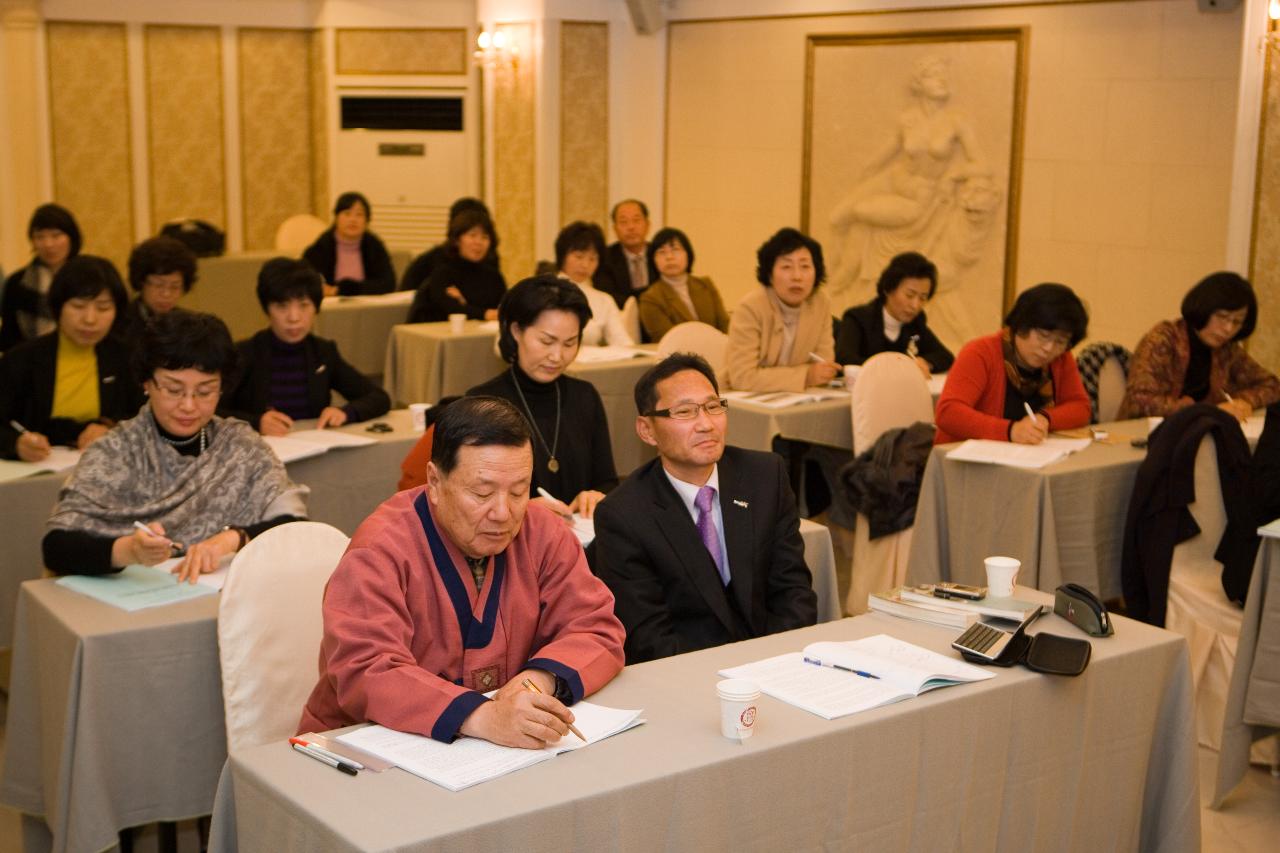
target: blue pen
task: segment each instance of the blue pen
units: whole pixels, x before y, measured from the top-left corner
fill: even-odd
[[[879,676],[866,672],[830,663],[830,667],[841,671],[848,672],[866,678],[879,680]],[[829,666],[816,659],[805,657],[803,662],[819,666]]]

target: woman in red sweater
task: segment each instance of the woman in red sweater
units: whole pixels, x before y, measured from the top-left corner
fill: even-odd
[[[1045,282],[1020,293],[1000,332],[971,341],[960,350],[936,407],[937,445],[972,438],[1039,444],[1052,431],[1079,427],[1088,424],[1092,412],[1071,349],[1086,336],[1088,316],[1084,305],[1069,287]]]

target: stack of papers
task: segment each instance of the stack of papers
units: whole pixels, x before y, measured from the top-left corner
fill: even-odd
[[[625,360],[641,357],[645,357],[655,355],[650,351],[631,347],[619,346],[581,346],[575,362],[582,363],[595,363]]]
[[[815,390],[800,392],[774,391],[770,392],[728,391],[722,392],[722,396],[732,401],[739,401],[771,409],[779,409],[801,404],[848,396],[848,391],[841,389],[833,389],[825,391]]]
[[[979,614],[945,607],[946,602],[940,599],[935,602],[921,602],[905,598],[902,594],[903,589],[899,587],[882,593],[872,593],[868,599],[868,606],[870,610],[910,620],[948,627],[965,628],[978,620]]]
[[[168,567],[177,564],[175,560],[155,566],[132,565],[115,574],[100,576],[65,576],[58,579],[57,584],[129,612],[215,594],[220,585],[179,583],[175,575],[171,574]]]
[[[1092,442],[1089,438],[1074,439],[1051,437],[1036,446],[1003,441],[985,440],[968,440],[947,453],[947,459],[1002,465],[1030,469],[1039,469],[1058,461],[1073,453],[1078,452],[1090,446]]]
[[[914,587],[908,586],[896,590],[904,601],[950,610],[957,613],[965,613],[1022,623],[1034,611],[1044,611],[1044,605],[1014,597],[999,597],[987,594],[983,599],[971,600],[957,597],[947,598],[940,598],[933,595],[933,585],[926,584]]]
[[[529,750],[503,746],[479,739],[463,736],[449,745],[423,736],[400,732],[377,725],[361,728],[336,737],[337,742],[349,745],[395,765],[415,775],[453,791],[458,791],[553,758],[562,753],[582,748],[642,724],[641,710],[621,710],[579,701],[572,709],[576,726],[587,738],[585,744],[571,733],[541,750]]]
[[[264,436],[263,439],[281,461],[285,464],[325,453],[332,449],[336,449],[365,446],[375,444],[377,439],[371,437],[332,429],[306,429],[291,432],[284,436]]]
[[[882,634],[850,642],[818,642],[805,647],[803,652],[791,653],[720,671],[720,676],[754,680],[765,694],[827,719],[833,719],[907,699],[934,689],[993,678],[992,672]]]

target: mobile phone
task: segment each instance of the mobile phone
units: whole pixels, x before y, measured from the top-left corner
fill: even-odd
[[[1145,437],[1136,437],[1131,439],[1130,444],[1136,448],[1146,448],[1148,445],[1148,439]]]
[[[987,588],[950,582],[941,582],[934,585],[933,596],[941,598],[955,598],[971,600],[980,600],[986,597]]]

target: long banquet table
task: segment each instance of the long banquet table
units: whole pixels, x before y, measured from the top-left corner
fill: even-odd
[[[322,304],[322,310],[316,317],[314,333],[336,343],[342,357],[359,371],[371,377],[381,377],[384,367],[386,354],[393,328],[405,322],[414,293],[410,291],[381,295],[326,298]]]
[[[610,850],[1107,850],[1188,851],[1200,849],[1198,782],[1191,678],[1185,641],[1172,633],[1117,617],[1116,636],[1094,642],[1090,668],[1077,679],[1046,676],[1018,667],[998,671],[992,680],[927,693],[919,698],[831,721],[763,696],[754,738],[738,744],[719,735],[716,670],[794,650],[816,640],[846,640],[884,632],[945,654],[955,631],[870,614],[627,668],[592,699],[607,706],[644,709],[646,725],[572,753],[454,794],[396,769],[348,778],[275,742],[230,756],[219,783],[210,848],[218,853],[265,851]],[[1079,636],[1066,622],[1048,615],[1038,629]]]

